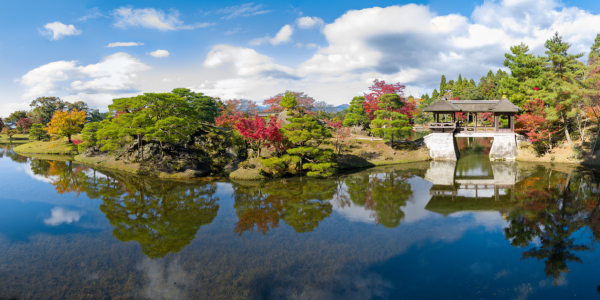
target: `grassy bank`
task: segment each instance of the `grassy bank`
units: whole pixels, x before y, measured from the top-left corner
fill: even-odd
[[[347,170],[380,166],[391,165],[430,160],[429,151],[427,148],[423,147],[416,150],[404,150],[392,149],[381,140],[357,139],[354,137],[347,148],[338,157],[338,170]],[[240,168],[230,174],[230,179],[241,180],[259,180],[268,178],[260,174],[260,159],[255,158],[248,161],[249,168]]]
[[[17,134],[12,137],[12,141],[7,135],[2,134],[4,135],[0,135],[0,143],[6,143],[19,144],[28,143],[32,141],[32,140],[29,139],[29,135],[27,134]]]
[[[77,147],[73,144],[68,142],[68,138],[61,138],[56,140],[46,141],[32,141],[28,143],[15,147],[14,150],[15,152],[25,154],[47,154],[70,155],[74,155],[78,154]],[[72,139],[76,139],[75,135]]]
[[[591,147],[588,142],[583,143],[579,142],[575,142],[570,146],[565,143],[557,146],[552,149],[553,150],[543,154],[536,153],[532,146],[525,147],[521,146],[519,147],[517,161],[525,162],[548,163],[561,163],[576,164],[590,166],[600,166],[600,155],[597,150],[592,156],[591,151]],[[582,153],[579,155],[576,153]]]

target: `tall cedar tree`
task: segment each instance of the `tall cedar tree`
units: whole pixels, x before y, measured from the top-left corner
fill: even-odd
[[[546,85],[540,91],[540,98],[544,100],[550,107],[554,107],[555,116],[548,116],[549,119],[558,118],[562,120],[565,136],[569,145],[572,143],[568,127],[568,118],[573,116],[573,106],[580,96],[579,92],[582,86],[578,79],[583,75],[585,67],[578,59],[584,54],[568,54],[571,44],[563,41],[561,36],[555,33],[554,37],[546,41],[545,45],[547,58],[548,60],[542,73],[542,78]]]
[[[510,101],[521,108],[527,101],[531,100],[535,87],[541,86],[540,77],[543,69],[544,59],[529,53],[529,47],[523,43],[510,48],[512,54],[506,53],[503,65],[511,70],[510,76],[504,77],[500,84],[502,93],[508,95]]]
[[[79,111],[75,109],[70,112],[60,110],[54,113],[53,117],[47,125],[46,130],[48,133],[62,137],[67,137],[70,144],[72,142],[71,138],[73,134],[80,132],[82,129],[82,125],[85,124],[86,115],[86,111]]]
[[[584,81],[587,94],[587,113],[591,120],[596,120],[598,129],[596,133],[597,137],[600,133],[600,34],[597,34],[595,41],[588,56],[587,76],[586,76]]]

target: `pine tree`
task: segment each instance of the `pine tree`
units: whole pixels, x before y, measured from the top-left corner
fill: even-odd
[[[380,97],[380,102],[379,104],[380,110],[376,111],[377,118],[371,121],[370,126],[374,135],[381,137],[385,140],[390,141],[390,146],[393,150],[393,145],[394,139],[408,134],[412,131],[406,115],[393,111],[402,106],[402,103],[399,96],[395,94],[385,94]]]
[[[364,103],[365,97],[361,96],[357,96],[352,99],[350,106],[347,110],[347,113],[343,122],[343,126],[349,127],[354,126],[360,126],[367,127],[370,121],[363,107]]]
[[[584,53],[578,54],[569,54],[568,51],[571,45],[570,43],[564,42],[557,32],[554,37],[546,41],[545,45],[547,58],[548,60],[543,70],[542,78],[547,84],[540,93],[543,100],[553,107],[556,114],[556,118],[562,119],[565,136],[569,145],[572,143],[568,127],[568,118],[572,116],[572,110],[575,102],[579,97],[578,92],[582,86],[577,78],[583,75],[584,65],[578,59],[582,57]]]
[[[307,170],[307,176],[324,177],[333,175],[337,170],[336,157],[332,149],[323,149],[318,147],[332,136],[331,132],[325,127],[319,124],[315,117],[306,113],[303,108],[296,108],[297,102],[293,93],[286,92],[286,95],[282,98],[281,105],[288,109],[289,123],[281,129],[291,146],[292,147],[286,150],[287,154],[282,157],[276,157],[262,160],[262,164],[266,167],[263,171],[274,176],[282,175],[285,169],[290,165],[295,164],[298,170]]]
[[[511,70],[511,75],[503,78],[500,82],[500,92],[507,95],[508,99],[516,105],[523,108],[526,101],[532,100],[532,96],[535,92],[534,89],[541,87],[540,77],[544,63],[544,59],[529,53],[529,47],[523,43],[510,47],[512,54],[505,54],[506,58],[502,64]]]

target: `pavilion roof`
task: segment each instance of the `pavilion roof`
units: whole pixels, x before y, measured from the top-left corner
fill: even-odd
[[[426,112],[518,112],[519,108],[506,99],[504,98],[500,100],[446,100],[444,99],[434,103],[422,110]]]

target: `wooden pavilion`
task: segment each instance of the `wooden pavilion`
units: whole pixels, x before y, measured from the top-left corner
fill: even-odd
[[[514,115],[519,111],[519,107],[516,106],[504,97],[499,100],[448,100],[444,97],[439,101],[434,103],[423,110],[424,112],[433,112],[434,122],[429,124],[430,130],[434,133],[466,132],[479,133],[514,133]],[[478,116],[479,113],[493,113],[494,120],[492,126],[487,127],[482,125],[478,126],[479,121]],[[467,113],[467,121],[474,120],[474,126],[469,126],[469,122],[464,122],[456,119],[456,113]],[[501,128],[500,123],[500,119],[503,115],[508,117],[508,128]]]

